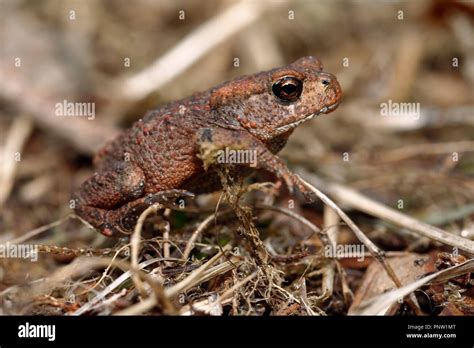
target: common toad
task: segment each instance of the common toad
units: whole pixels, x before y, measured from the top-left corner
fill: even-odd
[[[94,159],[96,172],[84,182],[74,195],[76,213],[106,236],[118,236],[131,233],[139,215],[151,204],[159,203],[166,207],[173,206],[177,197],[214,191],[220,189],[220,182],[215,170],[204,165],[199,156],[201,144],[210,143],[222,149],[241,149],[253,151],[257,160],[250,163],[240,163],[235,170],[243,172],[250,167],[268,171],[283,179],[290,190],[295,186],[301,190],[295,177],[276,154],[282,149],[290,135],[297,126],[322,113],[329,113],[337,107],[341,99],[341,88],[335,76],[324,71],[321,62],[313,57],[304,57],[287,66],[247,76],[239,77],[204,92],[197,93],[187,98],[167,104],[150,112],[98,152]]]

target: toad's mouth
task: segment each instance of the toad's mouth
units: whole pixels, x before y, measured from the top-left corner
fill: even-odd
[[[309,115],[302,119],[283,126],[277,128],[276,130],[278,134],[281,134],[286,132],[297,127],[299,125],[307,121],[312,119],[320,114],[325,113],[327,113],[333,111],[339,105],[339,101],[335,103],[324,107],[318,111]]]

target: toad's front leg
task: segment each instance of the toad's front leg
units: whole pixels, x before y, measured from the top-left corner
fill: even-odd
[[[96,228],[103,234],[108,237],[116,237],[130,235],[133,231],[139,217],[146,209],[154,204],[159,204],[164,208],[179,209],[178,204],[179,199],[186,197],[191,197],[195,195],[187,191],[173,189],[149,194],[127,203],[115,209],[103,209],[86,205],[81,205],[77,211],[80,212],[78,215],[85,218]]]
[[[121,207],[107,213],[107,220],[113,229],[113,236],[117,236],[119,231],[120,234],[127,235],[131,234],[141,214],[149,207],[155,204],[159,204],[162,208],[179,209],[179,202],[186,197],[192,197],[195,195],[190,192],[183,190],[172,189],[170,190],[162,191],[155,193],[151,193],[128,203]]]
[[[198,146],[199,156],[203,161],[204,169],[220,163],[235,164],[264,170],[274,174],[279,178],[284,180],[290,192],[294,192],[294,187],[304,194],[306,199],[310,200],[310,193],[296,175],[291,172],[282,160],[271,152],[265,145],[265,144],[245,130],[232,130],[221,128],[201,128],[198,134]]]

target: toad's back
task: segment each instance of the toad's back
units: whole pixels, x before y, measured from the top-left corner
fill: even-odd
[[[196,134],[198,130],[209,125],[209,92],[197,94],[185,99],[167,104],[160,108],[149,112],[141,119],[134,123],[132,127],[104,147],[97,155],[94,160],[96,166],[99,171],[106,171],[114,168],[118,163],[128,161],[141,169],[145,176],[145,193],[159,191],[179,187],[181,182],[198,172],[203,170],[195,155],[196,151]]]

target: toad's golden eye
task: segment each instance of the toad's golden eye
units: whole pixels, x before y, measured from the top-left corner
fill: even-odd
[[[276,97],[285,102],[295,102],[300,96],[302,92],[303,86],[302,81],[294,77],[285,76],[281,78],[274,83],[272,87],[272,91]]]

